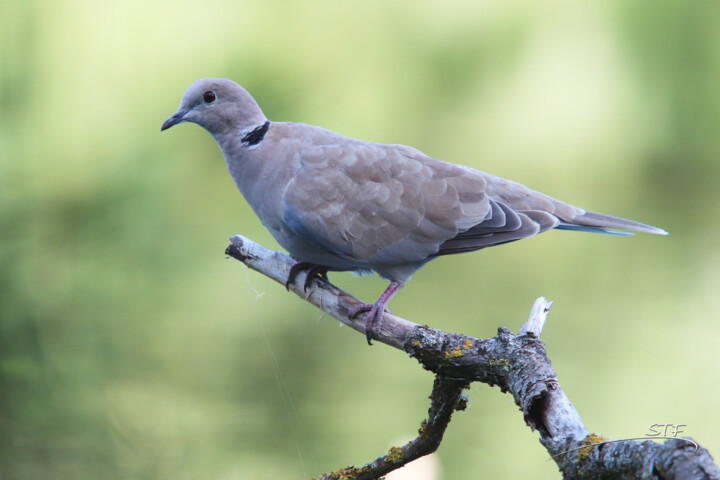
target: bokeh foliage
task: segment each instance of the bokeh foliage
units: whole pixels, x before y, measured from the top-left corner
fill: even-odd
[[[557,302],[543,336],[563,385],[591,430],[615,438],[643,436],[652,423],[677,423],[716,454],[720,453],[718,363],[720,267],[719,228],[720,8],[716,2],[661,0],[383,2],[271,1],[131,1],[120,2],[4,0],[0,8],[0,479],[245,479],[306,478],[337,467],[372,460],[393,443],[412,436],[425,413],[432,377],[403,355],[380,345],[369,349],[361,336],[342,328],[264,278],[223,257],[228,235],[239,232],[271,247],[275,245],[234,188],[213,139],[198,127],[183,125],[160,135],[159,126],[175,109],[187,84],[202,76],[235,78],[252,92],[271,119],[315,123],[361,139],[414,145],[434,156],[506,176],[580,206],[655,224],[672,232],[669,237],[638,236],[627,239],[555,232],[509,246],[433,262],[392,303],[393,312],[418,322],[478,336],[491,336],[500,324],[517,330],[535,297],[543,294]],[[467,474],[492,478],[559,478],[510,398],[491,388],[472,386],[470,410],[453,420],[439,455],[445,479]],[[381,280],[337,274],[331,278],[363,299],[373,300],[385,286]]]

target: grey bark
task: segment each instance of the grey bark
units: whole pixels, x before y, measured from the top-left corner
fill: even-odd
[[[541,442],[566,479],[720,479],[720,472],[709,453],[690,438],[671,439],[662,444],[651,441],[621,440],[613,441],[588,432],[580,416],[562,389],[546,352],[546,347],[539,337],[551,304],[542,297],[536,301],[529,319],[520,329],[521,335],[515,335],[505,327],[499,327],[497,337],[480,339],[456,333],[447,333],[385,313],[377,341],[405,351],[436,376],[427,420],[422,422],[416,439],[401,447],[394,447],[386,454],[360,468],[347,467],[319,476],[318,480],[362,480],[375,479],[437,449],[454,411],[464,409],[466,400],[461,393],[472,381],[499,387],[502,392],[511,394],[521,411],[528,426],[539,433]],[[364,319],[350,317],[351,308],[363,302],[322,279],[313,280],[306,293],[303,287],[305,278],[303,273],[288,288],[300,297],[364,335]],[[295,261],[281,252],[271,251],[240,235],[235,235],[225,253],[283,285]]]

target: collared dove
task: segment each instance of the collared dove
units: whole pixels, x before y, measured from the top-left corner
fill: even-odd
[[[637,222],[584,210],[530,189],[520,184],[470,168],[437,160],[412,147],[374,143],[346,137],[320,127],[299,123],[269,121],[253,98],[244,88],[227,79],[201,79],[190,85],[183,96],[179,109],[161,126],[163,131],[181,122],[193,122],[205,128],[220,146],[233,180],[262,223],[297,262],[291,270],[286,286],[303,270],[307,271],[305,289],[315,277],[327,278],[327,271],[375,272],[391,283],[376,302],[357,308],[352,314],[366,312],[365,325],[367,339],[370,344],[374,329],[378,331],[387,304],[418,269],[439,256],[469,252],[526,238],[551,229],[574,230],[599,233],[626,234],[607,228],[665,235],[665,230]]]

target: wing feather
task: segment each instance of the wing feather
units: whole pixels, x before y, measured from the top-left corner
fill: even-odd
[[[285,225],[311,247],[307,261],[311,261],[314,254],[319,258],[331,252],[344,265],[388,271],[395,265],[420,265],[437,256],[472,251],[529,237],[553,228],[570,226],[616,228],[660,233],[659,229],[627,220],[586,211],[530,189],[518,183],[469,168],[436,160],[411,147],[369,143],[338,136],[337,143],[309,146],[298,150],[300,167],[288,185],[282,201]]]

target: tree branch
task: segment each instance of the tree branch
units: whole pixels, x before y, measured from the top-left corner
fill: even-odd
[[[562,389],[539,336],[552,304],[541,297],[535,302],[529,319],[520,329],[521,334],[517,336],[504,327],[499,328],[497,337],[480,339],[460,334],[444,332],[385,313],[377,340],[406,352],[419,361],[424,368],[436,374],[428,420],[421,424],[418,437],[404,446],[391,448],[387,454],[360,468],[349,467],[321,476],[319,480],[375,479],[437,449],[454,410],[465,408],[461,391],[474,381],[498,386],[502,392],[510,393],[523,413],[527,425],[540,433],[540,440],[566,479],[720,479],[720,472],[709,453],[689,438],[675,439],[659,444],[648,440],[641,443],[632,440],[610,441],[598,435],[589,434],[578,413]],[[321,279],[314,280],[305,293],[303,287],[306,273],[301,273],[290,288],[295,294],[364,335],[364,320],[350,318],[351,309],[363,302]],[[242,236],[235,235],[225,253],[284,286],[294,260],[285,254],[269,250]]]
[[[441,442],[445,431],[455,410],[464,410],[467,404],[467,399],[461,395],[462,390],[468,386],[467,381],[448,378],[437,374],[434,384],[432,393],[430,397],[431,403],[428,414],[428,420],[422,422],[416,438],[402,447],[393,447],[384,455],[360,468],[346,467],[317,478],[316,480],[374,480],[422,456],[432,453],[437,450]]]

